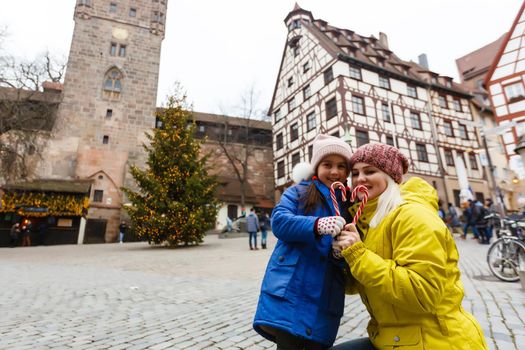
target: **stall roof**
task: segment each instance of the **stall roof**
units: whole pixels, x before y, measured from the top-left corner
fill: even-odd
[[[72,193],[88,194],[91,188],[92,180],[69,180],[47,179],[38,179],[36,180],[6,184],[2,188],[7,191],[22,191],[45,192]]]

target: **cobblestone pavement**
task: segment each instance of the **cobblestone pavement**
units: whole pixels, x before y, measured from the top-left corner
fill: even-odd
[[[171,249],[149,246],[143,243],[56,246],[6,249],[0,249],[0,349],[247,349],[251,350],[273,348],[273,344],[263,339],[252,330],[251,324],[257,300],[261,279],[276,238],[270,237],[268,250],[249,251],[247,238],[219,239],[215,236],[207,236],[203,246]],[[482,246],[473,241],[457,239],[466,294],[463,306],[475,315],[482,325],[491,349],[525,349],[525,294],[519,283],[503,283],[491,276],[485,261],[487,246]],[[368,316],[357,296],[349,296],[346,302],[346,310],[337,342],[364,335]]]

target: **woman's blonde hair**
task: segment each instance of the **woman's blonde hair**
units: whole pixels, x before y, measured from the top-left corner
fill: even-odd
[[[376,228],[386,215],[403,203],[403,200],[399,186],[392,178],[383,171],[379,170],[382,176],[383,175],[387,182],[387,186],[383,193],[379,196],[377,209],[373,217],[370,222],[369,226],[372,228]]]

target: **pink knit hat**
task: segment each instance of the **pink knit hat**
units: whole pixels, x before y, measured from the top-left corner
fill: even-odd
[[[350,167],[352,168],[354,164],[361,162],[369,164],[381,170],[387,174],[397,183],[402,183],[402,175],[406,173],[408,170],[409,163],[407,158],[395,147],[384,144],[375,143],[377,144],[366,144],[358,148],[352,156],[350,160]]]
[[[314,172],[316,171],[318,165],[324,157],[328,155],[334,154],[341,155],[348,163],[352,155],[350,146],[339,138],[328,135],[320,134],[316,136],[313,142],[313,146],[311,162],[312,167]]]

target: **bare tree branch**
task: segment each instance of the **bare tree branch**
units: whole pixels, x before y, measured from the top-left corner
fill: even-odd
[[[19,61],[4,51],[2,45],[2,41],[5,37],[5,29],[0,28],[0,183],[12,181],[29,177],[34,166],[34,160],[40,158],[43,150],[42,139],[43,132],[48,134],[52,129],[60,100],[60,94],[43,92],[42,83],[45,81],[60,82],[64,73],[65,64],[59,63],[47,53],[38,57],[32,61]]]
[[[241,206],[244,207],[247,193],[247,187],[250,175],[248,169],[250,158],[254,156],[255,149],[260,143],[260,135],[257,134],[257,123],[261,124],[265,117],[263,113],[256,108],[258,97],[254,87],[250,86],[240,98],[240,105],[235,108],[235,115],[240,118],[226,117],[226,113],[221,113],[225,116],[223,134],[219,142],[221,149],[227,158],[239,182],[241,191]]]

